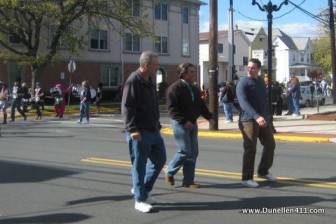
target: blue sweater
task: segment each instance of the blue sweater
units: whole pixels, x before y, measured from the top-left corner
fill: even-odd
[[[252,121],[257,119],[260,117],[264,117],[267,121],[268,117],[267,100],[266,87],[265,83],[262,77],[258,77],[258,79],[256,79],[246,76],[239,80],[237,85],[236,92],[240,107],[239,121]]]

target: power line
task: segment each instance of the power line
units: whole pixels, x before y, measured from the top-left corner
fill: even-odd
[[[272,20],[278,19],[284,17],[284,16],[289,14],[295,10],[296,9],[300,10],[301,11],[310,17],[322,23],[327,23],[327,22],[316,15],[313,14],[306,10],[301,7],[302,4],[306,2],[306,0],[303,0],[300,4],[296,5],[296,4],[290,1],[288,2],[290,3],[295,7],[293,8],[287,12],[279,16],[273,18],[275,19]],[[247,16],[239,11],[235,9],[233,10],[242,16],[250,20],[266,22],[268,20],[266,19],[258,19]],[[261,2],[262,3],[263,3],[262,0],[260,0]]]
[[[299,6],[300,5],[297,5],[291,1],[288,2],[290,3],[296,7],[298,9],[310,17],[318,21],[319,22],[323,23],[323,24],[327,25],[329,24],[328,21],[325,20],[321,18],[317,15],[315,15]]]

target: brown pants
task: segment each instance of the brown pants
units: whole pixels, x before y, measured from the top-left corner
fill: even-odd
[[[269,124],[266,128],[262,128],[254,121],[252,122],[239,122],[239,128],[242,134],[244,143],[243,144],[244,151],[243,158],[242,179],[243,181],[248,180],[253,180],[255,159],[257,142],[258,137],[262,146],[263,144],[263,150],[260,162],[258,168],[258,174],[262,175],[266,175],[271,167],[273,163],[274,154],[275,146],[275,142],[271,126]]]

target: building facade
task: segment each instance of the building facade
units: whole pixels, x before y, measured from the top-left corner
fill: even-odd
[[[157,74],[156,79],[157,83],[165,82],[169,84],[173,82],[177,79],[176,69],[180,63],[187,62],[198,64],[199,58],[199,6],[206,4],[197,0],[181,0],[157,1],[141,0],[145,7],[153,25],[153,32],[155,39],[149,37],[145,38],[141,38],[133,35],[126,30],[121,34],[112,29],[112,25],[108,23],[99,25],[99,29],[90,29],[90,25],[89,21],[83,25],[80,32],[87,33],[87,43],[86,47],[82,49],[79,56],[71,56],[64,47],[61,51],[62,58],[57,63],[47,66],[41,73],[37,81],[41,82],[42,86],[46,89],[53,87],[56,83],[60,83],[64,86],[68,85],[71,79],[71,83],[80,83],[84,80],[88,80],[93,88],[101,81],[104,85],[104,90],[112,93],[111,98],[121,83],[125,81],[130,74],[139,67],[139,58],[142,51],[150,50],[156,52],[160,58],[160,68]],[[21,77],[24,82],[31,83],[31,73],[29,68],[20,66],[14,60],[0,63],[0,80],[8,83],[10,87],[13,84],[16,77]],[[76,69],[71,75],[68,69],[68,62],[73,59],[76,63]],[[50,35],[48,30],[43,30],[45,37],[44,47],[48,49],[48,36]],[[116,21],[109,21],[115,26],[119,25]],[[132,5],[132,7],[136,7],[136,4]]]
[[[234,30],[234,43],[235,47],[234,60],[236,74],[239,78],[245,75],[245,67],[248,63],[250,42],[244,32],[240,30]],[[232,80],[232,77],[229,77],[229,54],[228,31],[226,30],[218,31],[218,83],[220,84],[225,81]],[[199,60],[200,68],[200,85],[205,87],[208,90],[209,86],[209,32],[201,32],[200,35],[200,62]]]

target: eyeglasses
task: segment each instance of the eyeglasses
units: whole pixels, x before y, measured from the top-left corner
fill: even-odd
[[[247,70],[256,70],[260,68],[254,67],[247,67]]]

